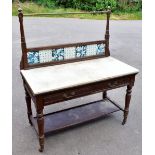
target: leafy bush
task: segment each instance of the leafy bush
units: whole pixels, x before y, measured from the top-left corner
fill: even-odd
[[[56,0],[56,4],[59,5],[66,7],[70,7],[83,10],[90,11],[96,11],[108,9],[106,8],[109,6],[113,9],[111,10],[115,10],[116,8],[117,0]]]
[[[141,11],[142,9],[142,1],[140,0],[133,0],[129,3],[124,3],[126,4],[120,3],[116,4],[119,6],[117,6],[117,10],[126,12],[130,12]]]
[[[40,5],[42,5],[49,8],[54,8],[55,6],[55,0],[32,0],[35,2]]]
[[[97,0],[96,5],[96,10],[104,10],[108,8],[109,5],[111,9],[112,10],[116,10],[117,6],[117,1],[115,0]]]
[[[132,12],[137,11],[141,11],[142,9],[142,0],[130,0],[122,1],[122,2],[119,0],[28,0],[31,1],[38,3],[36,4],[42,5],[49,8],[59,7],[70,8],[78,9],[82,10],[91,11],[97,11],[106,10],[109,5],[112,11]],[[26,0],[19,0],[22,2],[28,1]]]

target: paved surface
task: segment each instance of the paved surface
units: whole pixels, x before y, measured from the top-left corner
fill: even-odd
[[[140,72],[137,76],[131,102],[130,111],[127,124],[123,127],[121,123],[123,116],[121,112],[115,113],[104,119],[79,127],[47,137],[45,141],[45,150],[43,154],[50,155],[141,155],[141,89],[141,21],[111,21],[110,26],[110,32],[111,36],[110,41],[110,48],[112,56],[137,68],[140,70]],[[52,45],[51,44],[65,43],[103,39],[104,35],[104,21],[69,19],[35,18],[26,18],[25,21],[26,39],[29,46]],[[21,55],[19,29],[18,19],[13,16],[13,155],[38,155],[38,140],[34,130],[29,124],[27,119],[25,102],[24,97],[24,92],[21,78],[19,72],[19,63]],[[101,93],[83,98],[61,104],[56,105],[45,108],[45,112],[53,111],[75,105],[75,104],[84,103],[90,100],[94,100],[101,97]],[[126,88],[121,88],[113,91],[109,91],[109,95],[121,105],[124,106],[124,97]]]

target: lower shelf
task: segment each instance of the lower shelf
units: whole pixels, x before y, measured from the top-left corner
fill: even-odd
[[[45,135],[50,133],[65,129],[69,127],[72,127],[76,125],[91,121],[109,114],[118,111],[120,111],[120,109],[112,104],[111,103],[109,100],[105,99],[106,100],[101,100],[89,103],[81,106],[75,107],[57,112],[49,114],[44,115],[44,129]],[[38,132],[37,119],[35,116],[32,120],[34,126],[37,132]]]

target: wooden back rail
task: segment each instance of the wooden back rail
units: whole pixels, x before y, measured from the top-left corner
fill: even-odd
[[[64,15],[75,14],[107,14],[105,38],[104,40],[85,42],[75,43],[58,45],[46,46],[41,47],[27,48],[24,30],[23,19],[23,15],[22,10],[20,7],[18,10],[18,14],[20,26],[21,40],[22,56],[20,64],[20,69],[27,69],[52,65],[67,63],[72,62],[80,61],[84,60],[93,59],[110,56],[109,45],[109,20],[111,11],[109,10],[105,11],[83,12],[78,12],[58,13],[45,13],[39,14],[41,13],[29,14],[25,14],[25,16],[40,15],[59,15],[66,14]]]

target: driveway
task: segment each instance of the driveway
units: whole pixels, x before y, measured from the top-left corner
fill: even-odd
[[[135,85],[133,89],[129,115],[127,124],[123,127],[121,123],[124,115],[120,112],[115,113],[103,119],[72,129],[50,136],[45,139],[45,151],[41,154],[52,155],[141,155],[141,148],[142,120],[141,81],[141,68],[142,64],[141,59],[141,34],[142,26],[141,28],[142,21],[110,21],[110,44],[111,56],[112,56],[126,63],[139,69],[140,71],[136,78]],[[27,46],[34,46],[51,45],[65,43],[69,43],[87,41],[92,41],[104,39],[105,21],[97,20],[63,19],[65,18],[36,18],[30,17],[24,19],[24,23],[26,36]],[[19,29],[18,18],[13,16],[13,64],[12,68],[13,74],[13,144],[13,155],[39,155],[38,148],[39,146],[37,137],[35,131],[28,123],[24,93],[21,77],[19,71],[19,66],[21,54]],[[83,103],[101,98],[101,93],[70,101],[62,104],[54,105],[45,108],[45,112],[53,111]],[[122,106],[124,106],[125,88],[121,88],[107,92],[110,96]],[[34,108],[33,111],[35,115]]]

